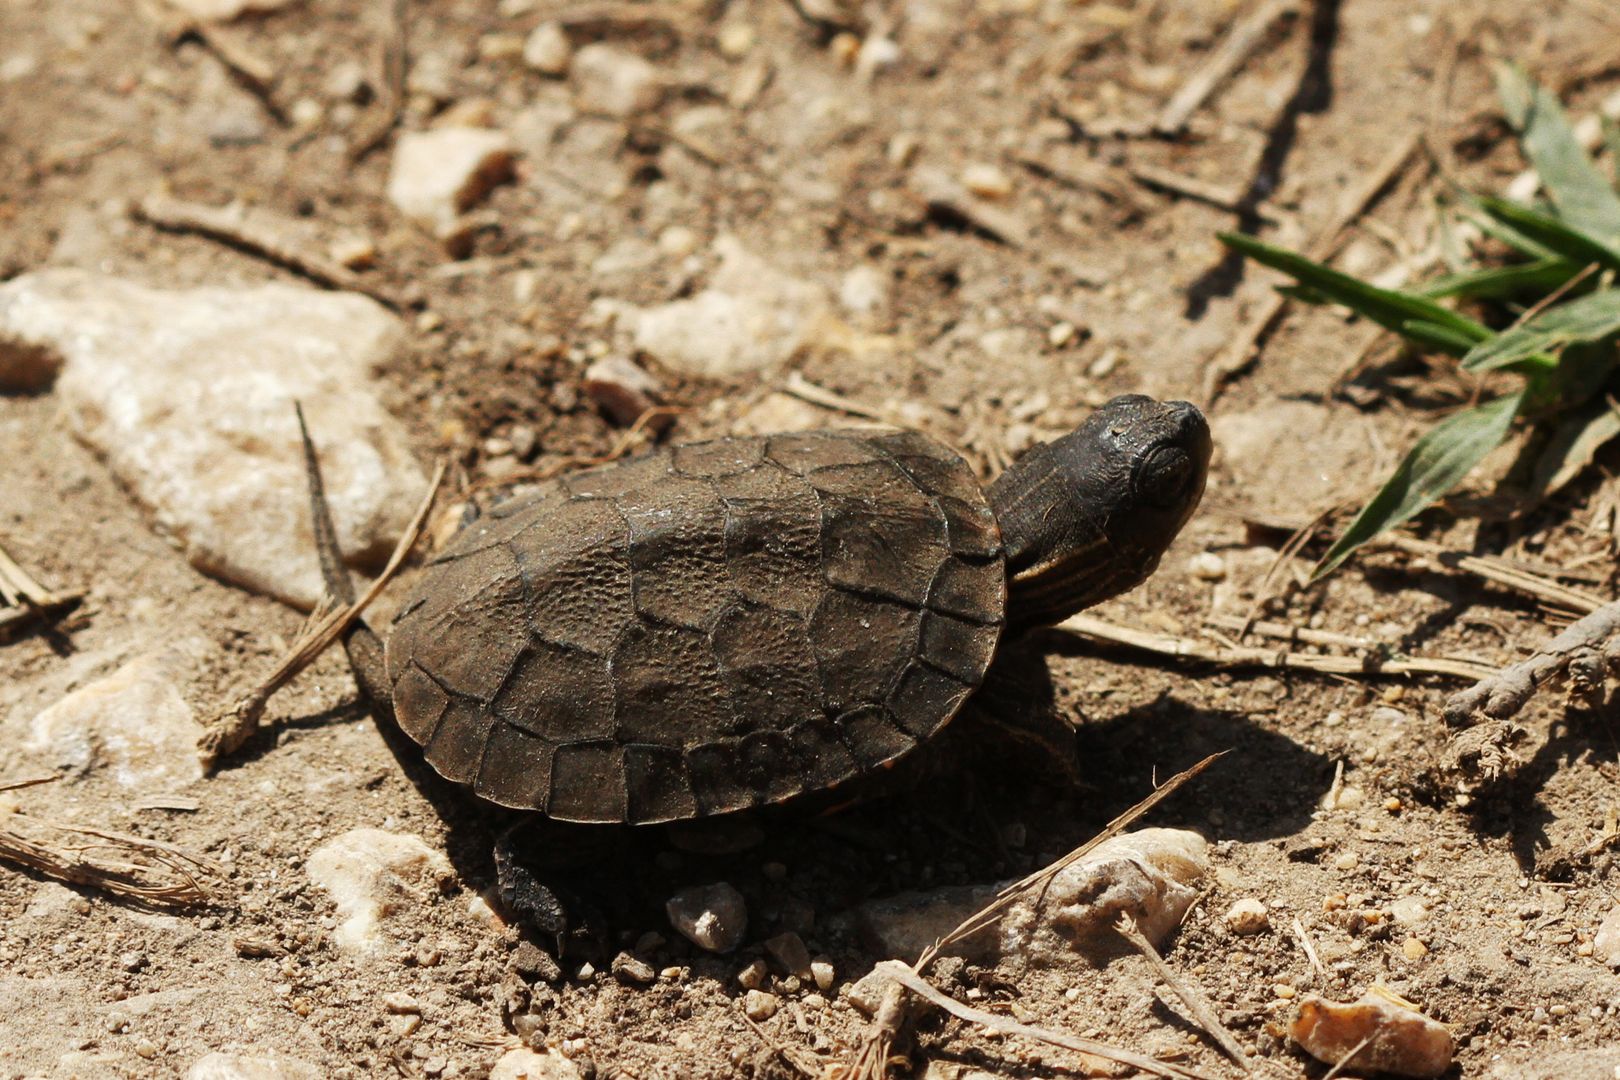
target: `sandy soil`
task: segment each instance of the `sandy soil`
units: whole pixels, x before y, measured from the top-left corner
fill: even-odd
[[[535,433],[538,465],[609,450],[622,433],[580,389],[583,368],[609,342],[598,299],[655,304],[702,288],[720,235],[831,291],[862,267],[891,285],[887,302],[811,336],[786,367],[715,382],[649,365],[681,412],[669,438],[766,427],[815,408],[774,395],[791,373],[960,445],[987,473],[1119,391],[1188,397],[1208,407],[1219,448],[1206,503],[1149,586],[1098,611],[1119,622],[1197,635],[1211,615],[1242,616],[1262,594],[1267,619],[1371,638],[1393,650],[1510,662],[1554,631],[1533,603],[1427,560],[1372,553],[1318,588],[1266,586],[1280,538],[1245,517],[1298,518],[1362,498],[1435,411],[1467,399],[1469,386],[1381,352],[1341,395],[1329,392],[1376,334],[1327,312],[1293,312],[1250,370],[1210,403],[1205,367],[1268,294],[1270,276],[1223,261],[1212,234],[1252,217],[1279,242],[1306,245],[1400,140],[1424,132],[1473,187],[1492,188],[1524,166],[1491,115],[1490,62],[1511,54],[1564,87],[1577,111],[1616,88],[1614,14],[1598,2],[1319,0],[1276,29],[1175,140],[1091,137],[1110,122],[1148,120],[1219,42],[1241,5],[1180,0],[885,4],[899,60],[864,77],[846,49],[779,2],[650,5],[657,17],[582,19],[575,41],[604,40],[649,58],[669,87],[660,106],[625,121],[571,115],[568,83],[528,72],[509,46],[558,9],[546,2],[410,4],[414,128],[440,108],[485,99],[494,124],[520,130],[537,103],[560,112],[563,135],[482,204],[469,258],[456,262],[386,202],[387,146],[352,165],[348,153],[386,110],[377,64],[391,5],[325,0],[231,25],[228,43],[266,61],[276,114],[221,66],[216,49],[130,7],[85,0],[11,0],[0,13],[0,274],[78,264],[161,285],[270,281],[291,274],[209,240],[158,232],[127,218],[125,202],[161,187],[205,203],[241,199],[378,245],[373,281],[412,301],[413,347],[384,373],[386,404],[409,425],[423,462],[447,454],[471,483],[508,474],[515,428]],[[605,1077],[792,1076],[766,1039],[817,1069],[849,1051],[865,1023],[837,991],[781,987],[782,1009],[751,1031],[735,977],[774,932],[796,928],[846,985],[874,964],[851,912],[873,896],[1021,874],[1068,850],[1170,773],[1218,749],[1229,757],[1149,820],[1200,829],[1215,843],[1209,891],[1167,950],[1171,965],[1208,994],[1239,1039],[1285,1074],[1322,1075],[1281,1036],[1300,992],[1347,998],[1380,980],[1456,1032],[1459,1076],[1615,1076],[1620,981],[1588,947],[1614,902],[1614,856],[1595,840],[1614,811],[1617,770],[1613,716],[1569,711],[1552,695],[1532,712],[1526,762],[1509,781],[1461,792],[1442,772],[1444,679],[1342,678],[1215,670],[1051,638],[1051,672],[1087,754],[1078,791],[1018,782],[994,764],[828,821],[773,823],[762,847],[718,861],[661,850],[618,871],[652,902],[622,932],[663,977],[644,988],[602,972],[532,986],[512,968],[520,933],[468,911],[493,880],[489,843],[505,821],[397,760],[332,655],[275,701],[275,725],[217,775],[168,782],[195,810],[148,809],[104,771],[7,795],[28,813],[167,840],[227,864],[235,895],[199,912],[147,910],[11,868],[0,870],[0,1076],[180,1076],[208,1051],[284,1055],[332,1076],[480,1076],[515,1038],[508,1015],[534,1009],[527,1031]],[[41,709],[135,656],[169,647],[196,716],[213,716],[275,659],[302,621],[296,612],[197,575],[64,425],[51,395],[0,397],[0,541],[49,585],[89,590],[89,616],[68,633],[27,635],[0,647],[0,780],[25,769],[19,747]],[[1017,980],[972,968],[961,977],[998,1010],[1225,1074],[1222,1059],[1136,957]],[[303,871],[320,843],[359,826],[415,834],[450,857],[453,877],[409,896],[384,954],[358,959],[336,945],[332,901]],[[1592,520],[1610,480],[1591,480],[1525,521],[1424,518],[1431,539],[1568,568],[1591,591],[1612,596],[1613,538]],[[1413,163],[1351,234],[1339,265],[1378,271],[1423,246],[1437,182]],[[725,878],[751,899],[749,944],[728,958],[696,953],[655,912],[673,885]],[[1073,1075],[1075,1057],[931,1019],[912,1061],[961,1062],[1004,1076]],[[915,196],[918,168],[960,177],[982,163],[1004,175],[1014,235]],[[1143,168],[1171,171],[1257,208],[1241,213],[1136,183]],[[1236,938],[1221,917],[1242,896],[1269,905],[1271,930]],[[1339,768],[1361,802],[1318,810]],[[1415,895],[1429,910],[1421,924],[1394,923],[1391,905]],[[712,105],[724,119],[707,127],[682,117]]]

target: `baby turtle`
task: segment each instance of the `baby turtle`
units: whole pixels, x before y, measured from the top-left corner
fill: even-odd
[[[1002,641],[1131,589],[1148,577],[1201,498],[1211,449],[1210,431],[1196,406],[1135,395],[1114,398],[1070,434],[1031,450],[986,489],[959,455],[924,434],[853,430],[733,438],[660,448],[625,461],[568,475],[489,511],[432,558],[385,647],[361,622],[345,641],[358,684],[379,708],[388,708],[436,771],[492,802],[567,822],[645,824],[709,817],[829,789],[894,762],[939,732],[983,682]],[[351,596],[316,477],[311,476],[317,532],[328,589]]]

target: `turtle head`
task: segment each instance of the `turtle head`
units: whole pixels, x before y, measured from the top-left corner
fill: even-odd
[[[1032,449],[991,485],[987,495],[1002,531],[1007,556],[1009,630],[1053,624],[1076,612],[1137,586],[1155,571],[1161,557],[1195,509],[1203,493],[1213,442],[1203,414],[1187,401],[1161,402],[1139,394],[1115,397],[1070,434]]]

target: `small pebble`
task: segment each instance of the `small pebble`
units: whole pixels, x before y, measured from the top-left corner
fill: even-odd
[[[747,930],[748,916],[746,902],[740,893],[728,882],[684,889],[666,901],[666,913],[675,929],[699,947],[711,952],[726,953],[734,950],[741,942]]]
[[[836,975],[835,968],[831,963],[824,961],[813,961],[810,966],[811,976],[818,989],[824,992],[830,990],[835,981]]]
[[[1390,905],[1390,913],[1394,921],[1403,925],[1416,926],[1426,921],[1429,913],[1427,905],[1418,896],[1400,897]]]
[[[1593,954],[1600,960],[1612,967],[1620,968],[1620,905],[1610,909],[1602,921],[1592,941]]]
[[[808,951],[799,934],[789,931],[777,935],[765,941],[764,946],[767,953],[785,973],[805,980],[811,977],[811,963]]]
[[[1073,342],[1077,335],[1077,329],[1073,323],[1065,321],[1055,323],[1048,329],[1047,338],[1050,345],[1054,348],[1062,348]]]
[[[596,969],[590,962],[586,962],[581,965],[576,974],[577,980],[581,982],[587,982],[593,979],[596,974]]]
[[[410,994],[402,992],[391,992],[384,995],[383,1002],[386,1011],[393,1014],[412,1014],[421,1012],[419,1004]]]
[[[611,972],[623,982],[637,985],[648,985],[656,981],[657,973],[650,965],[626,952],[620,952],[611,963]]]
[[[1353,870],[1359,865],[1359,855],[1353,851],[1345,851],[1336,856],[1333,862],[1334,868],[1341,871],[1348,871]]]
[[[717,35],[716,43],[721,54],[728,59],[735,60],[743,58],[753,46],[755,41],[755,33],[752,27],[745,23],[737,22],[728,22],[721,27]]]
[[[1260,900],[1253,898],[1244,898],[1232,903],[1223,918],[1232,932],[1244,936],[1255,935],[1265,931],[1270,927],[1268,909]]]
[[[1408,960],[1415,961],[1422,959],[1429,951],[1422,941],[1415,937],[1407,937],[1402,944],[1402,952]]]
[[[562,978],[562,972],[555,959],[532,942],[525,941],[519,944],[512,954],[512,965],[520,975],[532,981],[556,982]]]
[[[746,990],[755,990],[763,988],[766,984],[769,976],[768,967],[763,959],[756,959],[737,973],[736,980]]]
[[[780,1001],[775,996],[760,990],[749,990],[745,995],[743,1004],[745,1014],[752,1020],[759,1022],[768,1019],[776,1013],[780,1006]]]
[[[548,77],[560,77],[567,74],[573,55],[572,44],[567,34],[557,22],[543,22],[534,29],[525,40],[522,47],[522,59],[531,70]]]
[[[1227,575],[1227,568],[1224,560],[1218,553],[1205,551],[1194,556],[1189,561],[1189,569],[1194,576],[1201,580],[1215,582],[1223,580]]]
[[[625,118],[648,111],[657,105],[663,91],[656,68],[639,55],[603,43],[593,43],[582,48],[574,55],[570,69],[581,110]]]
[[[1273,986],[1273,992],[1277,998],[1285,1000],[1292,1000],[1297,994],[1297,989],[1292,985],[1285,983],[1278,983]]]
[[[1013,193],[1012,182],[1005,172],[993,165],[982,163],[977,163],[966,166],[961,175],[961,183],[973,195],[987,199],[1005,199]]]
[[[149,1040],[143,1038],[136,1043],[135,1048],[136,1054],[144,1059],[150,1060],[154,1058],[158,1055],[159,1049],[156,1044]]]

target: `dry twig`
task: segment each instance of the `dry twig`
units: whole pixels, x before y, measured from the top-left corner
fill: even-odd
[[[1327,972],[1307,932],[1300,919],[1296,916],[1291,920],[1291,928],[1309,962],[1319,979],[1326,980]]]
[[[1390,153],[1368,175],[1362,185],[1352,191],[1306,251],[1308,258],[1324,263],[1340,250],[1347,228],[1371,208],[1407,167],[1422,143],[1422,133],[1414,130],[1394,145]],[[1275,330],[1286,310],[1287,298],[1273,290],[1247,321],[1230,344],[1212,359],[1205,373],[1204,388],[1206,400],[1213,402],[1226,382],[1247,366],[1266,337]]]
[[[1157,975],[1191,1011],[1194,1019],[1219,1044],[1221,1048],[1245,1073],[1253,1074],[1253,1064],[1236,1038],[1221,1022],[1208,998],[1195,986],[1183,979],[1172,969],[1130,916],[1121,914],[1115,930],[1146,959]]]
[[[188,12],[165,0],[157,9],[144,5],[147,15],[159,23],[172,43],[178,44],[189,39],[197,41],[222,64],[234,79],[253,95],[276,123],[284,127],[289,123],[287,113],[275,98],[276,65],[251,49],[240,32],[232,28],[192,17]]]
[[[134,216],[160,229],[196,233],[269,260],[326,287],[363,293],[397,311],[403,308],[402,302],[386,290],[365,281],[362,277],[336,261],[310,250],[290,237],[282,219],[273,213],[236,204],[218,207],[179,200],[163,195],[150,195],[133,206]]]
[[[4,548],[0,546],[0,641],[5,640],[12,632],[36,620],[65,613],[78,606],[85,594],[81,591],[58,593],[42,585],[9,556]]]
[[[1153,1058],[1108,1044],[1016,1022],[1004,1016],[967,1006],[942,993],[920,976],[914,969],[900,961],[888,960],[877,964],[875,970],[891,977],[903,987],[962,1020],[1005,1035],[1021,1036],[1051,1045],[1126,1065],[1149,1075],[1190,1080],[1215,1080],[1210,1074]]]
[[[1488,665],[1463,659],[1414,657],[1401,659],[1372,656],[1354,657],[1301,654],[1287,651],[1232,645],[1219,645],[1175,635],[1116,625],[1086,613],[1070,617],[1056,628],[1091,640],[1130,647],[1166,656],[1196,660],[1225,666],[1299,670],[1332,675],[1359,677],[1402,675],[1437,675],[1466,679],[1479,679],[1492,670]]]
[[[1482,720],[1507,721],[1519,713],[1539,687],[1555,679],[1566,678],[1574,695],[1590,697],[1602,694],[1606,673],[1620,663],[1620,600],[1592,612],[1573,623],[1527,659],[1483,676],[1474,686],[1450,696],[1443,710],[1447,723],[1459,727]]]
[[[409,59],[408,0],[393,0],[389,7],[390,15],[387,40],[382,49],[382,80],[385,88],[384,113],[373,129],[355,141],[348,155],[351,164],[357,164],[388,140],[397,126],[405,108]]]
[[[325,596],[311,614],[286,656],[260,684],[208,727],[199,740],[199,754],[205,769],[213,769],[222,758],[239,749],[258,728],[269,699],[334,643],[376,597],[397,572],[421,534],[426,517],[438,493],[445,471],[444,463],[440,462],[435,469],[427,492],[382,572],[354,603],[340,604]]]
[[[1265,39],[1274,23],[1298,10],[1298,0],[1271,0],[1261,5],[1246,18],[1234,24],[1203,65],[1186,81],[1161,110],[1153,124],[1153,132],[1173,138],[1182,133],[1193,113],[1199,109],[1220,84],[1242,65],[1253,51]]]

